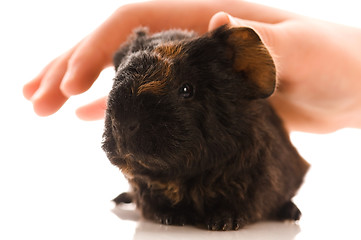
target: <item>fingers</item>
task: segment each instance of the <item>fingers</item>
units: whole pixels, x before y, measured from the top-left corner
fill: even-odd
[[[231,0],[219,1],[172,1],[171,3],[167,1],[155,1],[138,4],[132,4],[122,7],[118,10],[91,34],[70,51],[50,64],[32,81],[24,86],[23,92],[25,97],[33,102],[35,111],[40,115],[44,116],[49,115],[57,111],[67,100],[70,96],[79,94],[89,89],[102,70],[111,63],[113,53],[127,37],[134,27],[145,24],[150,27],[151,31],[158,31],[170,28],[181,28],[192,29],[201,32],[205,32],[209,18],[218,11],[226,11],[234,16],[238,16],[253,21],[261,21],[265,23],[277,23],[283,21],[288,18],[292,17],[290,13],[257,4]],[[266,43],[270,41],[266,34],[268,29],[261,26],[256,27],[257,23],[252,22],[252,26],[258,31]],[[224,20],[218,22],[230,21],[228,16],[218,16]],[[217,20],[213,25],[217,25]]]
[[[31,100],[31,98],[37,90],[39,88],[41,81],[42,76],[39,75],[39,76],[35,78],[31,81],[24,85],[23,89],[23,93],[24,97],[28,100]]]
[[[97,29],[68,52],[56,59],[51,63],[33,80],[24,86],[23,91],[25,97],[33,102],[35,113],[41,116],[46,116],[55,113],[67,100],[71,96],[82,93],[89,89],[99,75],[102,70],[111,63],[113,53],[126,38],[128,34],[123,34],[113,35],[121,29],[125,32],[128,32],[127,27],[122,27],[122,21],[116,18],[121,16],[113,15]]]
[[[106,66],[110,64],[111,60],[111,56],[109,55],[106,56],[96,48],[85,43],[77,48],[77,49],[69,60],[67,67],[66,73],[63,78],[59,87],[61,91],[64,95],[68,97],[82,93],[89,89],[98,77],[100,73]]]
[[[121,7],[116,11],[103,23],[83,41],[81,45],[76,50],[69,60],[68,68],[69,68],[62,82],[60,87],[63,93],[67,96],[77,95],[84,92],[89,89],[104,68],[111,65],[114,52],[119,48],[120,44],[126,41],[133,28],[143,24],[144,20],[140,23],[138,23],[140,17],[138,12],[142,9],[136,5],[132,8],[126,7]]]
[[[62,56],[54,61],[44,69],[42,73],[25,87],[24,88],[24,93],[26,97],[28,97],[33,104],[34,110],[39,116],[46,116],[50,115],[54,113],[65,103],[68,98],[60,91],[59,86],[66,71],[67,67],[67,63],[65,60],[68,56]]]
[[[93,40],[100,36],[94,36],[86,38],[66,53],[54,60],[44,68],[40,74],[30,82],[24,86],[23,91],[24,96],[33,103],[34,111],[40,116],[47,116],[52,114],[59,110],[69,97],[83,92],[90,88],[104,67],[110,64],[111,60],[111,53],[105,53],[104,49],[99,46],[98,42]]]
[[[62,94],[62,92],[57,90],[56,88],[51,88],[53,89],[49,89],[49,91],[43,92],[41,93],[41,97],[32,98],[32,100],[34,111],[37,115],[42,116],[48,116],[58,111],[64,104],[67,100],[68,98]]]
[[[106,105],[106,97],[104,97],[84,106],[79,108],[76,113],[79,118],[83,120],[90,121],[103,119],[105,115]]]
[[[42,70],[38,76],[28,83],[23,87],[23,93],[26,99],[30,100],[33,104],[34,111],[40,116],[47,116],[52,114],[56,112],[67,101],[68,97],[65,96],[59,88],[60,85],[65,73],[66,73],[68,60],[73,52],[77,45],[76,46],[57,58],[52,61]]]
[[[23,89],[23,93],[24,97],[28,100],[31,100],[32,97],[39,88],[42,80],[44,76],[53,64],[54,64],[55,60],[54,60],[48,64],[33,80],[24,85]]]

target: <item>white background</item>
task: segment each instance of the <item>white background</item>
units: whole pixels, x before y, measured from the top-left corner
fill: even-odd
[[[22,86],[33,77],[53,58],[71,47],[100,24],[118,7],[126,1],[110,0],[105,1],[67,0],[59,1],[19,0],[17,1],[0,1],[0,168],[0,239],[184,239],[313,239],[361,239],[361,234],[359,230],[361,211],[360,203],[361,131],[350,129],[342,130],[332,134],[320,135],[301,133],[292,133],[292,140],[301,153],[312,165],[304,185],[295,200],[304,214],[299,224],[271,222],[258,223],[236,232],[210,232],[188,227],[167,227],[142,220],[133,209],[113,209],[109,200],[128,187],[120,172],[109,163],[100,147],[103,125],[102,121],[92,122],[84,122],[77,119],[74,112],[77,107],[108,92],[113,74],[111,69],[106,70],[88,93],[72,98],[61,111],[50,117],[40,118],[33,113],[31,104],[22,97]],[[361,27],[361,19],[358,2],[349,0],[331,1],[300,0],[296,1],[264,1],[259,2],[311,16],[345,24]]]

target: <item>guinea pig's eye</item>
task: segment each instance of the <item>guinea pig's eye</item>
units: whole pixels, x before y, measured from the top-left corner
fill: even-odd
[[[179,93],[180,97],[185,98],[190,98],[192,97],[194,93],[193,86],[190,84],[188,83],[183,84],[180,88],[179,91]]]

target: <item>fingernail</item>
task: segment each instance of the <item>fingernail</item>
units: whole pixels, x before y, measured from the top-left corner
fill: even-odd
[[[235,18],[232,16],[228,14],[227,14],[229,21],[230,24],[234,26],[237,26],[244,25],[242,20],[237,18]]]
[[[231,15],[227,14],[227,16],[231,25],[237,25],[237,22],[236,21]]]

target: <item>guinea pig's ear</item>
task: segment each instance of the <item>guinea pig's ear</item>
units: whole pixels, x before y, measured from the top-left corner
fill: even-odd
[[[271,56],[258,35],[253,29],[246,27],[231,28],[224,26],[224,30],[222,38],[223,44],[226,44],[227,48],[225,53],[227,58],[231,59],[233,65],[232,67],[236,74],[242,74],[248,83],[249,90],[247,95],[251,98],[267,98],[274,92],[276,85],[276,79],[275,66]]]
[[[113,58],[113,63],[116,71],[117,71],[119,66],[127,55],[129,54],[129,51],[131,43],[130,42],[126,42],[128,43],[123,44],[114,55]]]
[[[113,62],[116,72],[119,66],[125,58],[127,56],[132,52],[134,52],[140,49],[143,45],[143,43],[147,36],[148,32],[148,28],[142,27],[138,27],[140,28],[135,29],[133,33],[124,44],[123,43],[115,54],[114,54],[113,58]]]

